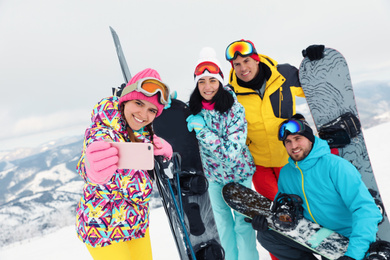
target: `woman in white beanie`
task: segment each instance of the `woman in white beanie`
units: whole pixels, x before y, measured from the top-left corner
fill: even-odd
[[[194,73],[196,87],[190,97],[189,106],[192,114],[187,119],[187,126],[189,131],[195,131],[199,144],[204,172],[209,182],[209,194],[220,239],[225,252],[225,260],[258,260],[259,256],[256,247],[256,240],[255,233],[250,224],[244,221],[244,216],[232,211],[222,199],[222,187],[229,182],[238,182],[251,188],[252,176],[255,170],[253,159],[246,145],[247,125],[243,106],[239,104],[233,91],[224,85],[222,73],[215,52],[212,48],[207,47],[202,49],[199,60]]]

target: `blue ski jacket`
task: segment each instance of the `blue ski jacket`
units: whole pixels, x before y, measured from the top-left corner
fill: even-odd
[[[376,233],[378,229],[378,224],[382,218],[381,214],[367,188],[363,182],[360,174],[356,168],[348,161],[338,156],[331,154],[329,146],[325,141],[316,137],[312,150],[304,160],[296,162],[289,158],[289,163],[284,166],[281,171],[278,182],[279,193],[295,194],[300,196],[303,199],[304,217],[325,227],[344,235],[350,239],[346,255],[355,259],[363,259],[365,253],[368,249],[370,244],[376,240]]]
[[[196,136],[198,140],[200,148],[200,152],[204,171],[209,181],[215,182],[221,184],[225,184],[231,182],[242,182],[252,176],[255,170],[253,158],[246,144],[247,132],[247,122],[245,118],[245,111],[243,106],[238,102],[235,94],[230,88],[224,87],[227,91],[233,95],[234,99],[234,103],[230,110],[224,113],[213,110],[202,109],[199,114],[204,118],[206,125]]]

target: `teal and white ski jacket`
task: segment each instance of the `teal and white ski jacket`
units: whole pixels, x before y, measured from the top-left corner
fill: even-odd
[[[279,193],[295,194],[300,196],[303,200],[304,213],[304,217],[349,238],[350,240],[346,255],[355,259],[363,259],[365,252],[368,250],[370,243],[376,241],[376,233],[378,229],[378,224],[382,218],[381,214],[367,188],[363,182],[360,174],[356,168],[348,161],[338,156],[331,154],[329,146],[325,141],[316,137],[312,150],[304,160],[296,162],[289,158],[289,163],[282,168],[278,181]]]
[[[209,181],[224,184],[231,182],[242,182],[252,176],[255,170],[253,159],[246,144],[247,132],[247,122],[245,118],[245,111],[243,106],[238,102],[235,94],[230,88],[224,87],[227,91],[233,95],[234,99],[234,104],[230,110],[222,114],[215,110],[210,110],[204,109],[198,114],[204,117],[206,125],[196,136],[198,140],[200,148],[200,152],[204,171]]]

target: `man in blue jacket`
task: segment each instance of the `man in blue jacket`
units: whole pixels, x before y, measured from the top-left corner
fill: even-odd
[[[280,126],[278,136],[285,146],[290,158],[288,163],[281,169],[278,185],[278,193],[295,194],[301,197],[303,201],[304,217],[325,227],[335,231],[349,238],[349,243],[347,251],[339,260],[363,259],[370,244],[376,240],[376,233],[378,229],[378,224],[382,218],[381,214],[367,188],[361,179],[360,173],[350,162],[338,156],[331,154],[330,149],[326,141],[314,136],[312,130],[302,115],[296,114],[290,119],[283,122]],[[286,259],[317,259],[310,250],[268,229],[266,220],[264,216],[258,215],[253,218],[252,223],[253,228],[259,231],[257,237],[262,246],[281,260]]]

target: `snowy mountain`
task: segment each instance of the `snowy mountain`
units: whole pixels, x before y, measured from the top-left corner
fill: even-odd
[[[383,123],[390,122],[390,82],[382,81],[367,81],[354,85],[354,91],[357,108],[362,125],[363,128],[367,129]],[[310,123],[312,123],[310,111],[308,107],[304,98],[297,98],[297,112],[302,113]]]
[[[24,152],[20,150],[16,153],[7,156],[11,160],[2,160],[0,167],[0,227],[3,231],[0,235],[0,244],[8,244],[23,239],[43,234],[53,229],[71,224],[74,208],[79,198],[83,183],[75,171],[77,160],[80,153],[81,145],[81,140],[59,145],[46,145],[39,147],[34,151],[30,150]],[[24,157],[20,155],[28,154]]]
[[[25,151],[19,149],[15,152],[4,156],[0,163],[0,231],[0,245],[4,245],[24,239],[42,235],[62,227],[70,225],[74,222],[74,215],[76,204],[80,198],[84,182],[76,171],[76,165],[81,153],[82,145],[82,139],[74,140],[74,138],[70,138],[67,143],[64,139],[57,142],[52,142],[33,149],[29,149]],[[155,207],[160,205],[159,200],[155,200]],[[154,197],[158,196],[156,191]]]
[[[362,122],[364,122],[363,127],[367,127],[366,128],[380,124],[390,121],[390,82],[366,82],[363,84],[358,84],[354,90],[359,114]]]

